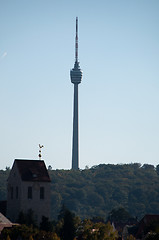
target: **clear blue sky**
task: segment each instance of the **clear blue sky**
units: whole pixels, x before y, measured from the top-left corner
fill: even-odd
[[[98,1],[82,0],[78,1],[68,0],[0,0],[0,136],[0,169],[11,166],[15,158],[26,159],[38,159],[38,143],[43,144],[42,156],[47,166],[51,165],[53,169],[71,169],[72,141],[73,101],[73,86],[70,80],[70,70],[74,64],[75,17],[79,17],[79,57],[80,65],[83,71],[83,80],[79,87],[80,153],[80,168],[106,163],[115,164],[137,162],[159,165],[159,13],[159,0],[102,0]]]

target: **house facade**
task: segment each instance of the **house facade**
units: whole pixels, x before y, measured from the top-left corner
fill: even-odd
[[[50,185],[51,181],[46,168],[44,161],[40,160],[20,160],[16,159],[11,170],[8,180],[7,191],[7,216],[12,222],[16,222],[19,216],[19,213],[22,212],[25,214],[31,209],[33,211],[37,224],[41,223],[42,215],[50,219]]]

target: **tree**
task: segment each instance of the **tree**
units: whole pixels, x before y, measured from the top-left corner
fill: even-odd
[[[23,239],[27,239],[28,240],[30,236],[32,236],[34,240],[34,237],[37,233],[38,230],[37,229],[33,229],[33,227],[29,227],[25,225],[17,225],[19,226],[15,226],[12,228],[4,228],[2,232],[1,233],[1,237],[0,239],[6,239],[9,234],[11,240]]]
[[[97,239],[102,240],[106,240],[106,239],[110,240],[114,240],[118,238],[118,234],[116,230],[115,231],[113,227],[110,223],[109,221],[107,224],[105,224],[101,223],[99,226],[99,238]]]
[[[150,233],[145,239],[146,240],[155,240],[159,239],[159,234]]]
[[[119,223],[124,222],[124,223],[128,221],[128,220],[131,216],[130,215],[124,208],[121,207],[117,209],[113,209],[109,214],[108,217],[108,221],[113,222],[117,222]]]
[[[62,231],[63,240],[73,240],[75,236],[75,230],[74,215],[68,210],[66,210],[64,214],[64,221]]]
[[[48,170],[52,171],[50,170],[52,170],[52,166],[50,164],[48,167]]]
[[[17,221],[17,222],[21,224],[25,224],[26,222],[26,214],[22,213],[24,212],[22,210],[19,214]]]
[[[127,237],[127,240],[136,240],[136,238],[132,235],[131,235]]]
[[[88,240],[86,239],[93,240],[116,240],[118,238],[118,234],[116,230],[115,231],[113,227],[109,222],[106,224],[102,222],[95,223],[95,224],[89,220],[84,220],[82,225],[80,229],[80,232],[78,232],[79,237],[80,235],[80,239]]]
[[[29,240],[34,240],[31,234],[29,237]]]
[[[6,240],[11,240],[9,235],[8,234]]]
[[[10,171],[10,167],[6,166],[5,170],[8,171]]]
[[[42,217],[42,222],[40,224],[40,229],[48,232],[49,230],[51,232],[53,229],[53,225],[49,220],[47,217],[43,216]]]
[[[159,176],[159,165],[156,166],[156,171]]]
[[[58,216],[58,220],[60,220],[64,218],[65,213],[68,209],[66,207],[64,203],[61,208],[60,212]]]
[[[36,226],[36,223],[34,213],[32,209],[29,209],[27,213],[25,214],[22,210],[19,214],[19,218],[18,216],[17,222],[21,224],[26,224],[28,226],[32,226],[30,225]]]

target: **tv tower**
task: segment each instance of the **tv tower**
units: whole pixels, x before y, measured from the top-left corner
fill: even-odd
[[[70,72],[71,81],[74,85],[74,100],[73,119],[73,133],[72,152],[72,169],[76,170],[79,169],[79,138],[78,134],[79,130],[78,121],[78,84],[81,83],[82,77],[82,72],[79,65],[78,58],[78,19],[76,16],[76,28],[75,47],[75,60],[74,67]]]

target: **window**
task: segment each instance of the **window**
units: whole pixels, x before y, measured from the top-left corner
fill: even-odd
[[[16,199],[18,199],[18,187],[16,187]]]
[[[44,199],[44,187],[40,187],[40,199]]]
[[[32,187],[28,187],[28,199],[32,199]]]
[[[11,187],[11,199],[13,199],[13,187]]]

